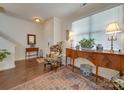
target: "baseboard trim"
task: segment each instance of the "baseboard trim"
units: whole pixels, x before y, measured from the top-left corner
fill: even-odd
[[[8,68],[9,67],[1,69],[0,70],[1,71],[3,71],[12,69],[16,67],[15,65],[13,66],[12,66]]]
[[[73,67],[77,69],[80,70],[80,68],[76,66]],[[67,64],[72,67],[74,66],[71,64]]]

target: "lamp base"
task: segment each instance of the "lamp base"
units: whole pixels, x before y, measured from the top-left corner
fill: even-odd
[[[107,39],[110,41],[111,41],[111,48],[110,52],[114,53],[112,52],[114,52],[113,47],[114,40],[115,42],[117,39],[118,38],[114,37],[114,35],[111,35],[111,37]]]

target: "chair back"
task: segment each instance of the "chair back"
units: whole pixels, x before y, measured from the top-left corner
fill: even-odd
[[[50,48],[50,52],[57,52],[62,53],[62,42],[58,42],[56,45],[52,45]]]

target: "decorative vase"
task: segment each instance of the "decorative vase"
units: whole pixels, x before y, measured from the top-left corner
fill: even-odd
[[[103,47],[102,44],[98,44],[96,47],[96,50],[99,51],[103,51]]]
[[[81,48],[79,47],[81,46],[77,45],[75,46],[76,50],[79,50]]]

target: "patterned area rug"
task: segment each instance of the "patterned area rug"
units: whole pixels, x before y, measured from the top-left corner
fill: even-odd
[[[35,60],[39,63],[44,63],[46,61],[42,58],[39,58]]]
[[[13,88],[10,89],[14,90],[12,89],[17,90],[98,90],[105,89],[101,87],[90,81],[79,74],[73,72],[69,69],[65,67],[62,67],[58,69],[57,72],[53,71],[49,72],[34,79],[26,82]]]

